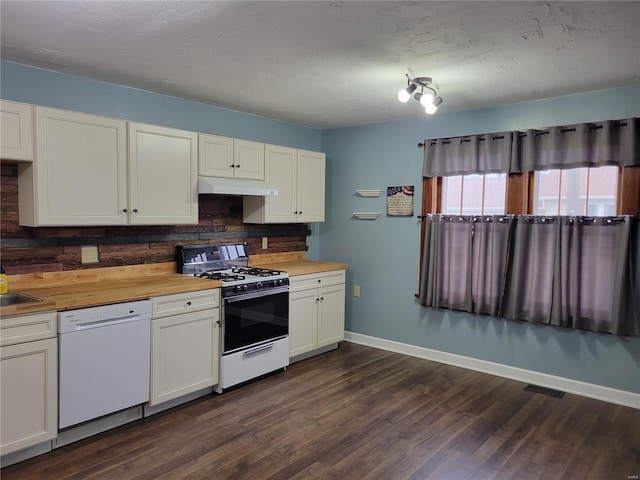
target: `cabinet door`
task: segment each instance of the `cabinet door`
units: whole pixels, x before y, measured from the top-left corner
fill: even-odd
[[[265,176],[264,161],[264,144],[250,141],[234,139],[234,171],[235,178],[258,180],[264,180]]]
[[[323,222],[325,214],[325,153],[298,150],[297,167],[297,222]]]
[[[35,107],[37,161],[20,171],[19,186],[20,225],[37,226],[106,225],[122,225],[127,223],[127,168],[126,145],[126,121],[41,107]]]
[[[290,304],[289,340],[291,357],[310,351],[316,348],[317,344],[317,318],[318,290],[314,288],[300,291],[290,292],[289,298]]]
[[[266,179],[269,184],[278,189],[278,196],[264,198],[265,206],[265,221],[268,223],[279,223],[296,222],[296,216],[294,212],[296,211],[296,150],[289,148],[270,145],[265,145],[265,153]]]
[[[40,443],[55,438],[57,434],[58,397],[57,384],[57,339],[53,338],[3,347],[0,350],[0,455],[8,454]]]
[[[130,224],[198,224],[197,174],[197,134],[190,132],[155,126],[129,123],[129,134]]]
[[[160,403],[218,384],[219,322],[219,308],[201,311],[152,320],[151,373],[151,388],[149,405],[154,406]]]
[[[318,288],[319,300],[320,298],[318,313],[318,347],[320,347],[340,341],[344,340],[344,323],[345,315],[344,311],[345,305],[345,285],[333,285],[324,287]]]
[[[26,104],[4,100],[3,99],[0,103],[0,158],[5,159],[28,161],[34,161],[33,134],[33,106]]]
[[[199,162],[198,175],[231,178],[234,176],[234,156],[234,139],[232,138],[201,134],[198,137],[199,149],[198,164]]]

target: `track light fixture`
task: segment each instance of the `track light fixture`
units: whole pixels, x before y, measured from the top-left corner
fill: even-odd
[[[414,98],[424,107],[427,114],[434,114],[443,100],[438,94],[434,87],[431,86],[433,80],[429,77],[417,77],[412,79],[407,73],[407,87],[398,92],[398,98],[402,103],[406,103],[419,86],[421,91],[415,93]]]

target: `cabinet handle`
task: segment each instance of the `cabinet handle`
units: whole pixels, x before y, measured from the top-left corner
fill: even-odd
[[[187,306],[191,306],[192,302],[190,301],[188,301],[186,302]]]
[[[125,207],[122,211],[123,213],[127,213],[128,211],[127,207],[126,209]]]
[[[133,213],[137,213],[138,211],[138,209],[133,209],[133,211],[132,209]]]

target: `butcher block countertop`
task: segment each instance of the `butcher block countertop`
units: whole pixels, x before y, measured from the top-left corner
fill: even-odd
[[[87,270],[78,270],[66,272],[50,272],[9,276],[9,291],[16,291],[43,299],[42,302],[13,305],[0,308],[0,316],[31,313],[48,310],[65,310],[147,299],[151,297],[217,288],[221,286],[219,281],[191,277],[175,273],[175,264],[170,262],[166,264],[140,265],[125,267],[111,267]]]
[[[254,255],[250,257],[250,266],[269,268],[286,272],[291,276],[317,273],[336,270],[343,270],[347,268],[348,264],[336,262],[308,260],[304,259],[304,252],[286,252],[288,253],[276,254]]]
[[[13,292],[19,292],[43,299],[42,302],[19,304],[0,308],[0,316],[31,313],[48,310],[65,310],[147,299],[158,296],[217,288],[222,284],[218,281],[198,278],[177,274],[175,262],[156,264],[98,268],[58,272],[50,272],[16,275],[9,276],[9,289]],[[284,271],[293,276],[346,269],[348,264],[333,262],[306,260],[303,252],[286,252],[286,253],[255,255],[250,256],[250,265]]]

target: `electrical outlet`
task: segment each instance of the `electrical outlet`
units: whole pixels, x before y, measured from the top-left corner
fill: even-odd
[[[88,263],[98,263],[99,261],[98,250],[98,246],[81,246],[81,261],[83,264]]]
[[[268,237],[262,237],[262,249],[267,249],[268,247]]]
[[[360,297],[360,286],[358,285],[354,285],[353,288],[353,296],[356,297]]]

